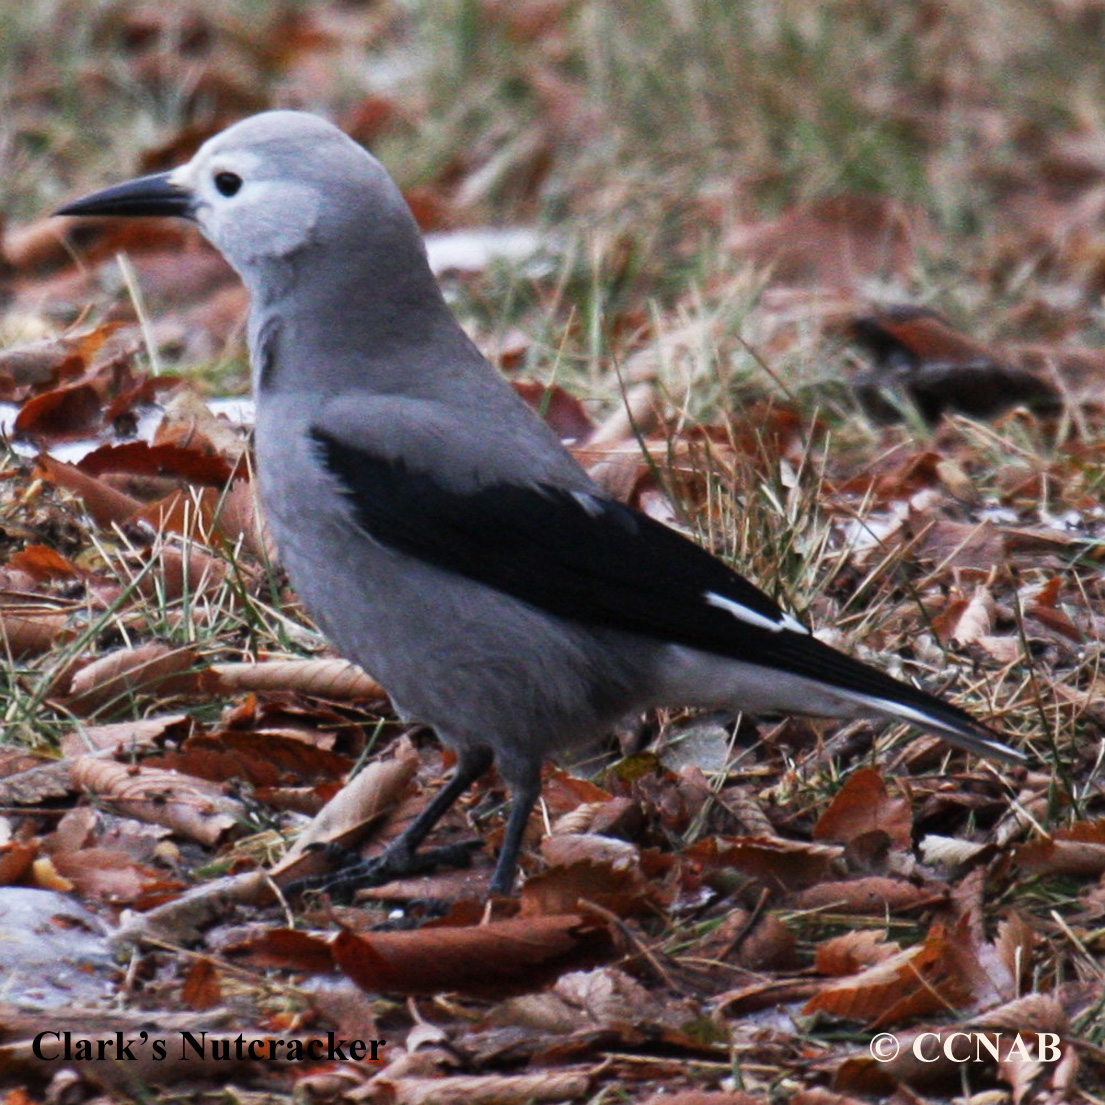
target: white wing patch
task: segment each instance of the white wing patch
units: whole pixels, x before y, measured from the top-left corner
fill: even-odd
[[[805,635],[809,635],[810,631],[789,614],[782,611],[777,619],[767,617],[735,601],[713,592],[706,592],[704,598],[708,604],[724,610],[746,623],[774,632],[780,632],[785,629]]]
[[[585,492],[574,490],[569,493],[590,517],[598,517],[605,513],[607,505],[603,500],[592,494]]]

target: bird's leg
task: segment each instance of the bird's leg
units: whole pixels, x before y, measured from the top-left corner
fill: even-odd
[[[287,887],[287,892],[292,895],[311,890],[325,892],[347,898],[357,889],[382,885],[397,878],[429,873],[439,866],[468,866],[472,853],[482,845],[480,841],[466,841],[418,854],[417,849],[441,818],[467,788],[490,768],[494,756],[489,748],[478,746],[461,749],[453,776],[409,825],[380,856],[365,860],[351,852],[352,860],[344,863],[335,871],[326,875],[298,880]]]
[[[491,894],[509,895],[513,889],[521,846],[530,815],[540,794],[540,761],[535,760],[524,777],[511,783],[511,809],[498,861],[490,886]]]
[[[429,834],[441,818],[465,790],[490,769],[494,756],[489,747],[475,746],[462,749],[458,754],[458,761],[453,775],[446,784],[421,812],[378,859],[382,860],[394,854],[395,861],[412,858],[417,848]]]

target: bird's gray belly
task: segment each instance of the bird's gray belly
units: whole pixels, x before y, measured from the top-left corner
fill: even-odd
[[[280,457],[269,458],[259,449],[262,502],[292,587],[321,630],[342,655],[360,665],[384,686],[399,711],[433,726],[445,741],[455,745],[486,744],[495,749],[501,772],[509,779],[512,763],[527,764],[559,748],[593,737],[625,715],[645,705],[646,676],[658,647],[634,638],[555,619],[507,595],[381,546],[356,527],[346,502],[316,462],[290,463],[287,439]]]

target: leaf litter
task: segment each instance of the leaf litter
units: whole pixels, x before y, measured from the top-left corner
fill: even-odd
[[[754,131],[742,134],[743,160],[679,185],[675,168],[639,172],[632,117],[616,115],[629,70],[596,92],[588,66],[615,65],[621,32],[603,61],[577,37],[605,17],[602,3],[483,3],[461,59],[510,43],[508,95],[518,118],[473,136],[411,56],[412,18],[390,4],[320,4],[250,19],[205,4],[186,14],[128,2],[86,17],[91,39],[147,97],[174,87],[182,118],[139,149],[96,162],[102,180],[174,165],[234,117],[278,103],[316,102],[379,151],[418,150],[405,193],[444,257],[446,287],[476,339],[605,487],[726,555],[842,648],[959,701],[1038,753],[1044,769],[997,771],[896,726],[654,715],[568,773],[550,766],[523,857],[527,879],[518,900],[483,906],[490,860],[368,891],[357,901],[285,898],[289,884],[324,868],[327,846],[378,854],[439,787],[451,761],[424,733],[403,731],[378,684],[330,652],[290,594],[254,506],[247,428],[212,413],[209,397],[242,378],[245,294],[196,234],[171,224],[50,221],[41,212],[98,181],[79,176],[81,136],[49,146],[50,190],[5,219],[0,387],[13,447],[0,471],[0,640],[7,662],[0,767],[0,891],[55,926],[80,912],[97,965],[65,1013],[66,1026],[94,1040],[147,1029],[307,1041],[334,1032],[389,1040],[379,1062],[290,1065],[146,1062],[127,1073],[145,1084],[310,1095],[317,1101],[637,1100],[680,1104],[950,1100],[969,1082],[986,1100],[1063,1101],[1102,1083],[1100,949],[1105,839],[1096,779],[1101,741],[1102,538],[1101,159],[1089,118],[1064,133],[1016,129],[964,75],[954,94],[977,133],[961,193],[1001,197],[1002,224],[975,238],[963,228],[986,213],[810,176],[789,187]],[[62,1076],[35,1059],[30,1040],[55,1024],[24,981],[0,998],[0,1077],[8,1103],[61,1100]],[[938,66],[927,89],[890,90],[879,72],[855,98],[918,135],[934,190],[950,171],[938,133],[955,123]],[[113,93],[87,59],[63,77],[51,46],[32,44],[11,104],[27,134],[44,139],[59,83],[104,106]],[[953,41],[996,59],[1016,39],[990,36],[986,15],[931,11],[914,30],[927,66]],[[492,777],[449,814],[434,840],[501,839],[503,787]],[[334,75],[360,50],[402,60],[416,76],[351,97]],[[115,1063],[93,1063],[65,1074],[86,1093],[131,1094]],[[939,1048],[958,1030],[986,1035],[997,1057],[966,1069]],[[1059,1056],[1033,1064],[1009,1051],[1015,1033],[1055,1032]],[[745,88],[761,124],[778,107],[760,102],[775,44],[743,57],[761,86]],[[538,260],[530,226],[557,205],[592,229],[542,234]],[[1044,18],[1056,43],[1087,13],[1048,3]],[[898,1035],[899,1057],[878,1063],[867,1046],[879,1030]],[[143,302],[127,294],[120,251],[129,257]],[[627,161],[604,164],[601,136]]]

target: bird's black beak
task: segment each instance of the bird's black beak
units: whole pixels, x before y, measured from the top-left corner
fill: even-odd
[[[104,189],[67,204],[55,211],[54,215],[77,216],[168,216],[190,217],[193,212],[193,196],[189,191],[171,182],[170,173],[164,172],[145,176]]]

